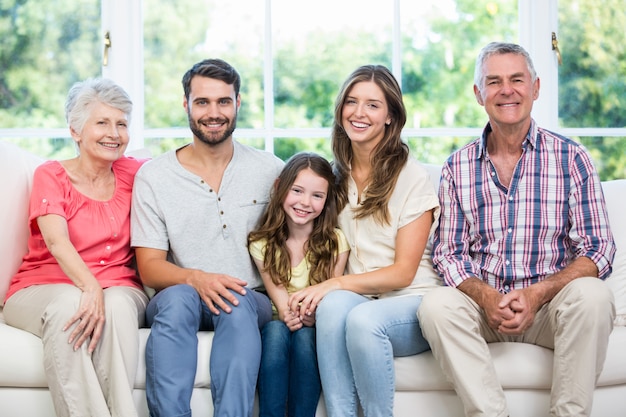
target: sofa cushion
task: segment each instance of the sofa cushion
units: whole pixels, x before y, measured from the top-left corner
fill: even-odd
[[[33,155],[13,144],[6,142],[0,142],[0,196],[3,196],[4,202],[0,206],[0,228],[3,237],[0,241],[0,253],[2,257],[0,264],[0,306],[4,304],[4,300],[10,280],[17,270],[27,249],[28,232],[28,213],[29,197],[32,184],[32,175],[36,167],[43,162],[43,159]]]
[[[1,306],[0,309],[0,357],[0,387],[33,387],[46,388],[47,384],[44,368],[42,343],[40,338],[23,330],[15,328],[5,324]],[[210,369],[209,365],[211,348],[214,332],[204,331],[198,333],[198,354],[197,367],[194,385],[195,388],[210,388]],[[146,342],[150,332],[148,328],[141,328],[139,332],[139,361],[134,388],[145,390],[146,383],[145,352]]]
[[[551,386],[553,362],[553,350],[526,343],[504,343],[490,343],[489,347],[500,383],[506,389],[542,389],[549,390]],[[430,351],[421,354],[407,357],[395,358],[394,362],[396,373],[396,391],[419,391],[452,390],[451,384],[447,381]],[[626,383],[626,356],[623,352],[626,341],[626,327],[616,327],[611,334],[604,368],[598,380],[597,386],[612,386]]]
[[[616,255],[613,264],[612,274],[606,281],[614,293],[616,310],[617,315],[615,325],[626,326],[626,217],[622,211],[626,205],[626,179],[607,181],[602,183],[603,190],[606,202],[610,225],[614,236],[617,249]]]
[[[606,355],[606,358],[603,370],[597,382],[597,386],[608,386],[626,384],[626,356],[623,351],[626,347],[626,327],[619,326],[614,328],[609,338],[609,343]]]
[[[4,324],[4,318],[2,312],[2,308],[0,308],[0,370],[0,387],[34,387],[45,388],[47,385],[42,358],[43,358],[43,351],[41,339],[34,335],[25,331]]]
[[[504,388],[518,388],[549,389],[551,385],[552,362],[553,350],[534,345],[521,343],[490,343],[489,347],[501,383]],[[433,358],[431,352],[426,352],[419,355],[400,358],[396,358],[394,362],[396,371],[396,390],[400,391],[431,390],[452,390],[452,386],[447,381],[437,363]],[[525,358],[525,360],[515,360],[515,358]]]

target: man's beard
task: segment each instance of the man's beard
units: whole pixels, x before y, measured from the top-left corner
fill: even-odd
[[[237,113],[230,124],[227,119],[208,119],[208,123],[213,122],[211,121],[222,122],[226,120],[226,129],[221,135],[217,132],[207,134],[204,130],[203,132],[201,125],[196,121],[191,119],[191,116],[188,114],[189,125],[192,132],[199,140],[206,144],[210,146],[216,146],[226,141],[233,133],[236,128]]]

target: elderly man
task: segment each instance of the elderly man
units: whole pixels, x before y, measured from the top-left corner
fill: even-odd
[[[487,344],[502,341],[537,344],[554,350],[554,365],[549,416],[589,416],[596,381],[602,369],[615,313],[612,295],[603,281],[610,273],[615,250],[599,179],[588,154],[581,145],[537,126],[531,115],[533,103],[538,98],[540,83],[528,53],[516,44],[490,43],[480,52],[476,64],[474,90],[478,103],[484,106],[489,119],[482,136],[451,155],[443,167],[440,186],[441,216],[434,243],[433,262],[447,285],[426,294],[418,314],[423,332],[444,372],[461,399],[467,416],[505,417],[509,415],[503,390],[498,381]]]

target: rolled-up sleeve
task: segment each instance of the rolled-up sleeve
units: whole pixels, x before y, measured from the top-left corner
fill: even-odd
[[[570,220],[571,226],[569,236],[572,241],[575,257],[587,257],[595,263],[598,269],[598,278],[605,279],[610,275],[616,250],[613,236],[610,229],[606,205],[600,181],[587,154],[580,151],[576,156],[575,163],[578,169],[572,170],[572,188],[570,192]]]

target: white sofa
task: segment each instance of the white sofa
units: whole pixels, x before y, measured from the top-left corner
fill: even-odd
[[[612,276],[606,282],[614,290],[618,316],[616,326],[611,336],[607,359],[595,393],[593,417],[626,417],[626,310],[626,217],[619,212],[626,206],[626,180],[603,182],[612,228],[619,246]],[[54,412],[43,369],[41,342],[39,338],[5,324],[0,306],[0,417],[54,417]],[[3,300],[10,278],[17,268],[26,249],[27,229],[27,204],[33,170],[42,160],[10,144],[0,142],[0,248],[0,300]],[[547,417],[551,380],[552,354],[550,350],[531,345],[503,343],[495,343],[490,346],[501,384],[505,387],[512,417]],[[460,402],[429,353],[395,359],[397,380],[395,416],[459,417],[463,415]],[[212,416],[209,370],[209,359],[212,332],[201,332],[199,336],[198,368],[192,402],[193,416]],[[137,373],[134,395],[140,416],[148,416],[145,398],[145,368],[142,360]],[[141,357],[149,329],[140,329]],[[438,166],[429,166],[434,182],[438,179]],[[325,415],[322,401],[318,410],[319,417]]]

